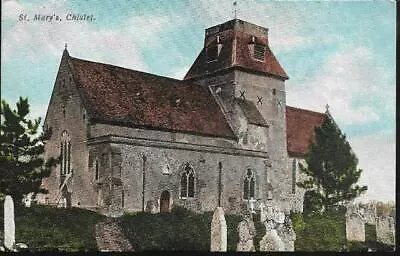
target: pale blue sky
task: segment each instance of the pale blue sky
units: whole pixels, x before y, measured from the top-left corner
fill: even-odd
[[[395,192],[395,3],[391,1],[355,2],[281,2],[248,0],[238,2],[238,18],[269,28],[270,46],[291,79],[287,81],[287,104],[322,112],[325,104],[329,104],[332,115],[348,137],[360,161],[360,167],[365,170],[360,183],[370,186],[367,197],[371,199],[394,200]],[[80,58],[103,62],[181,79],[202,48],[205,28],[233,19],[232,1],[180,1],[176,0],[138,1],[21,1],[6,0],[2,3],[1,66],[1,88],[2,98],[14,103],[19,96],[28,96],[35,116],[44,117],[65,42],[71,55]],[[18,17],[22,12],[33,19],[34,14],[59,15],[63,20],[59,22],[19,22]],[[92,14],[97,19],[93,22],[66,22],[65,15],[71,13]]]

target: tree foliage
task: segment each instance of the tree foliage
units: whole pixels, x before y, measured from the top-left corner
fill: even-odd
[[[58,162],[53,157],[46,161],[43,157],[45,141],[51,136],[51,130],[46,130],[38,134],[38,130],[41,120],[40,118],[33,120],[28,119],[29,109],[28,99],[20,97],[16,105],[17,109],[11,109],[8,103],[1,99],[1,107],[0,112],[1,116],[0,135],[0,195],[11,195],[16,203],[21,203],[23,196],[31,192],[35,193],[46,193],[47,191],[40,188],[42,178],[49,176],[51,168]]]
[[[305,197],[304,206],[305,212],[321,212],[332,206],[336,206],[354,199],[362,193],[367,190],[367,186],[361,186],[355,185],[360,177],[362,170],[357,168],[358,160],[354,153],[353,153],[345,135],[340,130],[329,115],[327,113],[325,121],[320,127],[315,128],[315,142],[311,143],[309,150],[306,156],[306,166],[299,164],[300,170],[308,176],[304,181],[297,183],[298,186],[307,189]]]

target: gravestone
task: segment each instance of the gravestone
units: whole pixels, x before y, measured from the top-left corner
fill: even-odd
[[[371,203],[370,203],[366,205],[365,204],[366,214],[365,212],[366,223],[372,225],[376,225],[376,205]]]
[[[284,251],[286,250],[293,251],[292,246],[292,242],[294,248],[294,243],[295,235],[293,230],[291,222],[287,221],[285,224],[285,213],[281,209],[278,204],[273,202],[269,202],[266,206],[265,212],[263,217],[266,232],[264,236],[260,242],[260,251]]]
[[[277,228],[277,232],[279,236],[282,240],[284,244],[284,250],[287,251],[294,251],[294,242],[296,239],[296,235],[293,228],[292,222],[288,214],[285,217],[285,220],[283,224],[279,224]]]
[[[254,224],[252,220],[248,217],[247,217],[239,223],[238,228],[239,240],[237,244],[237,251],[255,251],[255,247],[253,243],[253,238],[256,234]]]
[[[365,223],[363,219],[359,214],[355,213],[352,213],[346,216],[346,237],[348,241],[359,241],[364,242],[365,240]]]
[[[390,216],[381,216],[377,218],[376,223],[376,232],[377,242],[379,242],[390,245],[394,245],[395,243],[395,224],[394,217]]]
[[[260,251],[285,251],[285,245],[281,238],[279,236],[276,229],[271,229],[267,231],[266,232],[266,233],[260,242]]]
[[[210,251],[227,251],[227,228],[226,221],[224,216],[224,212],[222,208],[223,207],[217,207],[214,212],[213,217],[211,224],[211,246]]]
[[[263,223],[266,219],[266,207],[264,203],[260,203],[259,207],[260,211],[260,221]]]
[[[149,200],[148,202],[147,200],[145,211],[153,214],[157,213],[157,207],[155,202],[151,200]]]
[[[255,201],[253,197],[249,200],[248,204],[249,203],[248,205],[250,213],[253,214],[255,213],[254,209],[254,205],[256,201],[256,199]]]
[[[24,195],[23,200],[23,202],[25,206],[26,207],[30,208],[31,206],[32,201],[33,193],[29,192],[31,193],[29,193],[26,195]]]
[[[12,250],[15,243],[15,231],[14,210],[14,205],[13,200],[11,196],[7,195],[5,199],[4,206],[4,246],[9,249]]]

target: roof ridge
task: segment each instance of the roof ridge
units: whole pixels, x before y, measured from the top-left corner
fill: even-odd
[[[288,108],[290,108],[299,110],[303,111],[310,112],[323,115],[326,115],[326,113],[314,111],[314,110],[305,109],[303,108],[295,107],[287,105],[285,106]]]
[[[100,64],[103,65],[117,68],[122,69],[127,71],[131,71],[140,73],[145,75],[158,77],[164,79],[172,80],[186,84],[191,85],[197,85],[186,80],[180,80],[175,78],[159,75],[143,71],[132,69],[131,69],[124,67],[106,63],[93,61],[91,60],[83,59],[71,56],[68,56],[72,59],[74,59],[80,61],[88,62],[96,64]]]

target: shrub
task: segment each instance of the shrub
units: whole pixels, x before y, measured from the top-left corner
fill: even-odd
[[[305,223],[303,217],[304,216],[300,213],[292,213],[291,215],[292,225],[293,223],[293,228],[296,233],[299,232],[303,231],[305,228]]]

